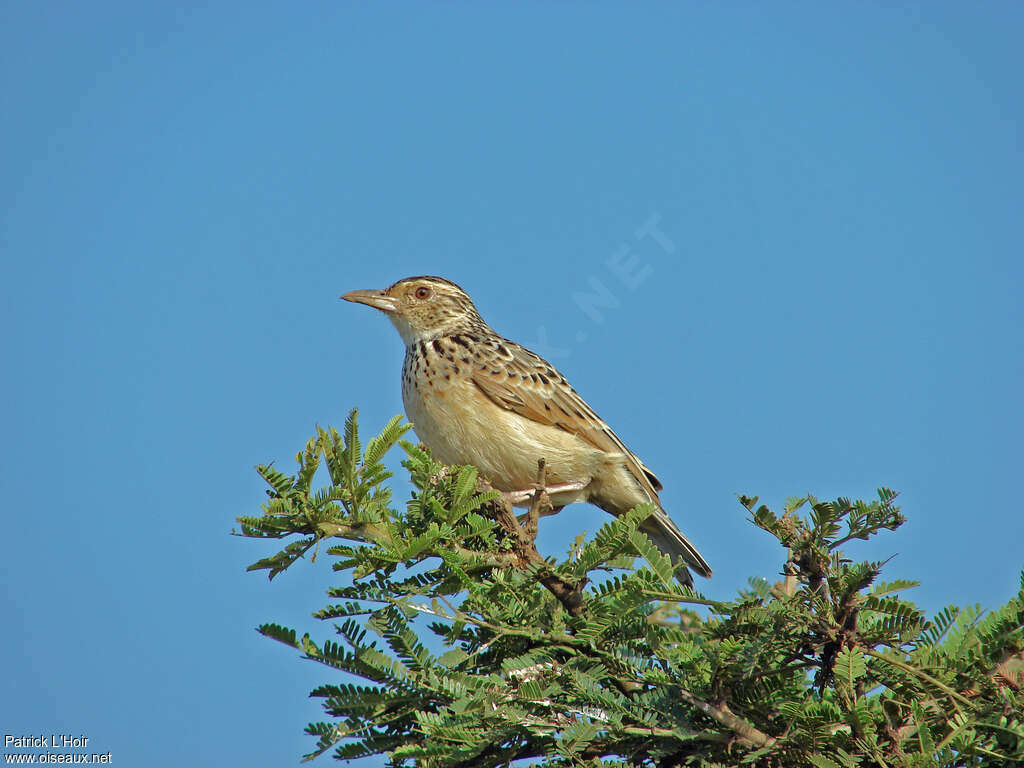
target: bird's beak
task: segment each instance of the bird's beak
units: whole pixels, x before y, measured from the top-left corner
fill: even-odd
[[[348,301],[364,304],[385,312],[395,312],[398,308],[395,298],[387,294],[382,290],[365,289],[351,291],[342,295],[341,298]]]

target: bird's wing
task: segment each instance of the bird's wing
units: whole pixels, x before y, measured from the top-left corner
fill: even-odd
[[[539,356],[511,342],[493,345],[496,350],[487,365],[478,367],[472,372],[472,379],[481,391],[499,406],[539,423],[556,427],[575,435],[602,451],[622,456],[628,469],[652,500],[658,503],[657,492],[663,488],[656,476],[632,453],[604,421],[594,412],[557,371]],[[658,504],[652,516],[644,525],[644,531],[663,552],[682,558],[699,573],[709,578],[712,573],[711,568],[697,550]],[[680,578],[692,585],[690,575],[683,569]]]
[[[607,453],[622,453],[630,471],[655,501],[662,485],[656,476],[632,453],[612,430],[585,402],[556,370],[539,356],[516,344],[506,341],[501,348],[508,354],[493,357],[486,367],[477,368],[472,374],[473,381],[483,393],[499,406],[542,424],[554,426],[579,437],[596,448]]]

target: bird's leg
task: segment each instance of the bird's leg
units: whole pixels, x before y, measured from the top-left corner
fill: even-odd
[[[503,497],[511,506],[522,506],[531,498],[535,492],[535,489],[525,489],[527,490],[507,491],[500,491]]]
[[[542,488],[532,488],[528,489],[502,492],[503,497],[514,506],[523,506],[532,499],[537,490],[545,490],[549,495],[564,492],[581,490],[585,488],[589,485],[589,481],[586,482],[576,482],[551,485],[547,485]]]
[[[533,488],[501,492],[506,501],[514,506],[523,506],[534,500],[538,491],[545,491],[549,495],[583,490],[591,483],[591,477],[584,481],[580,481],[556,484],[552,485],[547,483],[546,464],[544,459],[539,459],[538,464],[538,470],[537,481]],[[540,515],[554,514],[548,510]]]
[[[530,511],[518,517],[520,523],[525,524],[529,522],[531,514],[537,518],[556,514],[562,510],[565,505],[554,506],[550,499],[550,495],[569,491],[577,491],[586,488],[590,481],[585,481],[548,485],[546,481],[546,464],[544,459],[539,459],[538,464],[538,477],[534,488],[529,489],[501,492],[505,501],[512,506],[525,506],[529,501]]]

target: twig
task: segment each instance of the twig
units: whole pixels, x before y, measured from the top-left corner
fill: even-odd
[[[797,583],[797,576],[798,570],[793,558],[792,548],[787,546],[787,560],[784,567],[784,575],[785,577],[782,589],[784,593],[787,597],[791,597],[795,594]]]
[[[776,739],[764,733],[732,712],[725,703],[715,705],[701,700],[682,687],[676,687],[675,689],[683,700],[695,707],[719,723],[731,729],[738,736],[737,741],[748,746],[757,747],[768,747],[775,744]]]

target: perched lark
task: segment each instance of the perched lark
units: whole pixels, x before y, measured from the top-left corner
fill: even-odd
[[[616,516],[639,504],[654,501],[658,510],[644,523],[644,531],[661,551],[688,565],[705,578],[712,575],[709,565],[663,510],[657,493],[663,487],[656,477],[550,364],[525,348],[498,335],[482,319],[466,292],[445,278],[423,276],[403,279],[384,290],[359,290],[346,293],[342,298],[381,310],[392,320],[407,347],[402,374],[402,393],[406,412],[422,442],[445,464],[470,464],[517,505],[529,502],[540,458],[546,461],[548,484],[546,488],[556,510],[570,503],[587,501]],[[693,583],[687,569],[677,570],[679,581]]]

